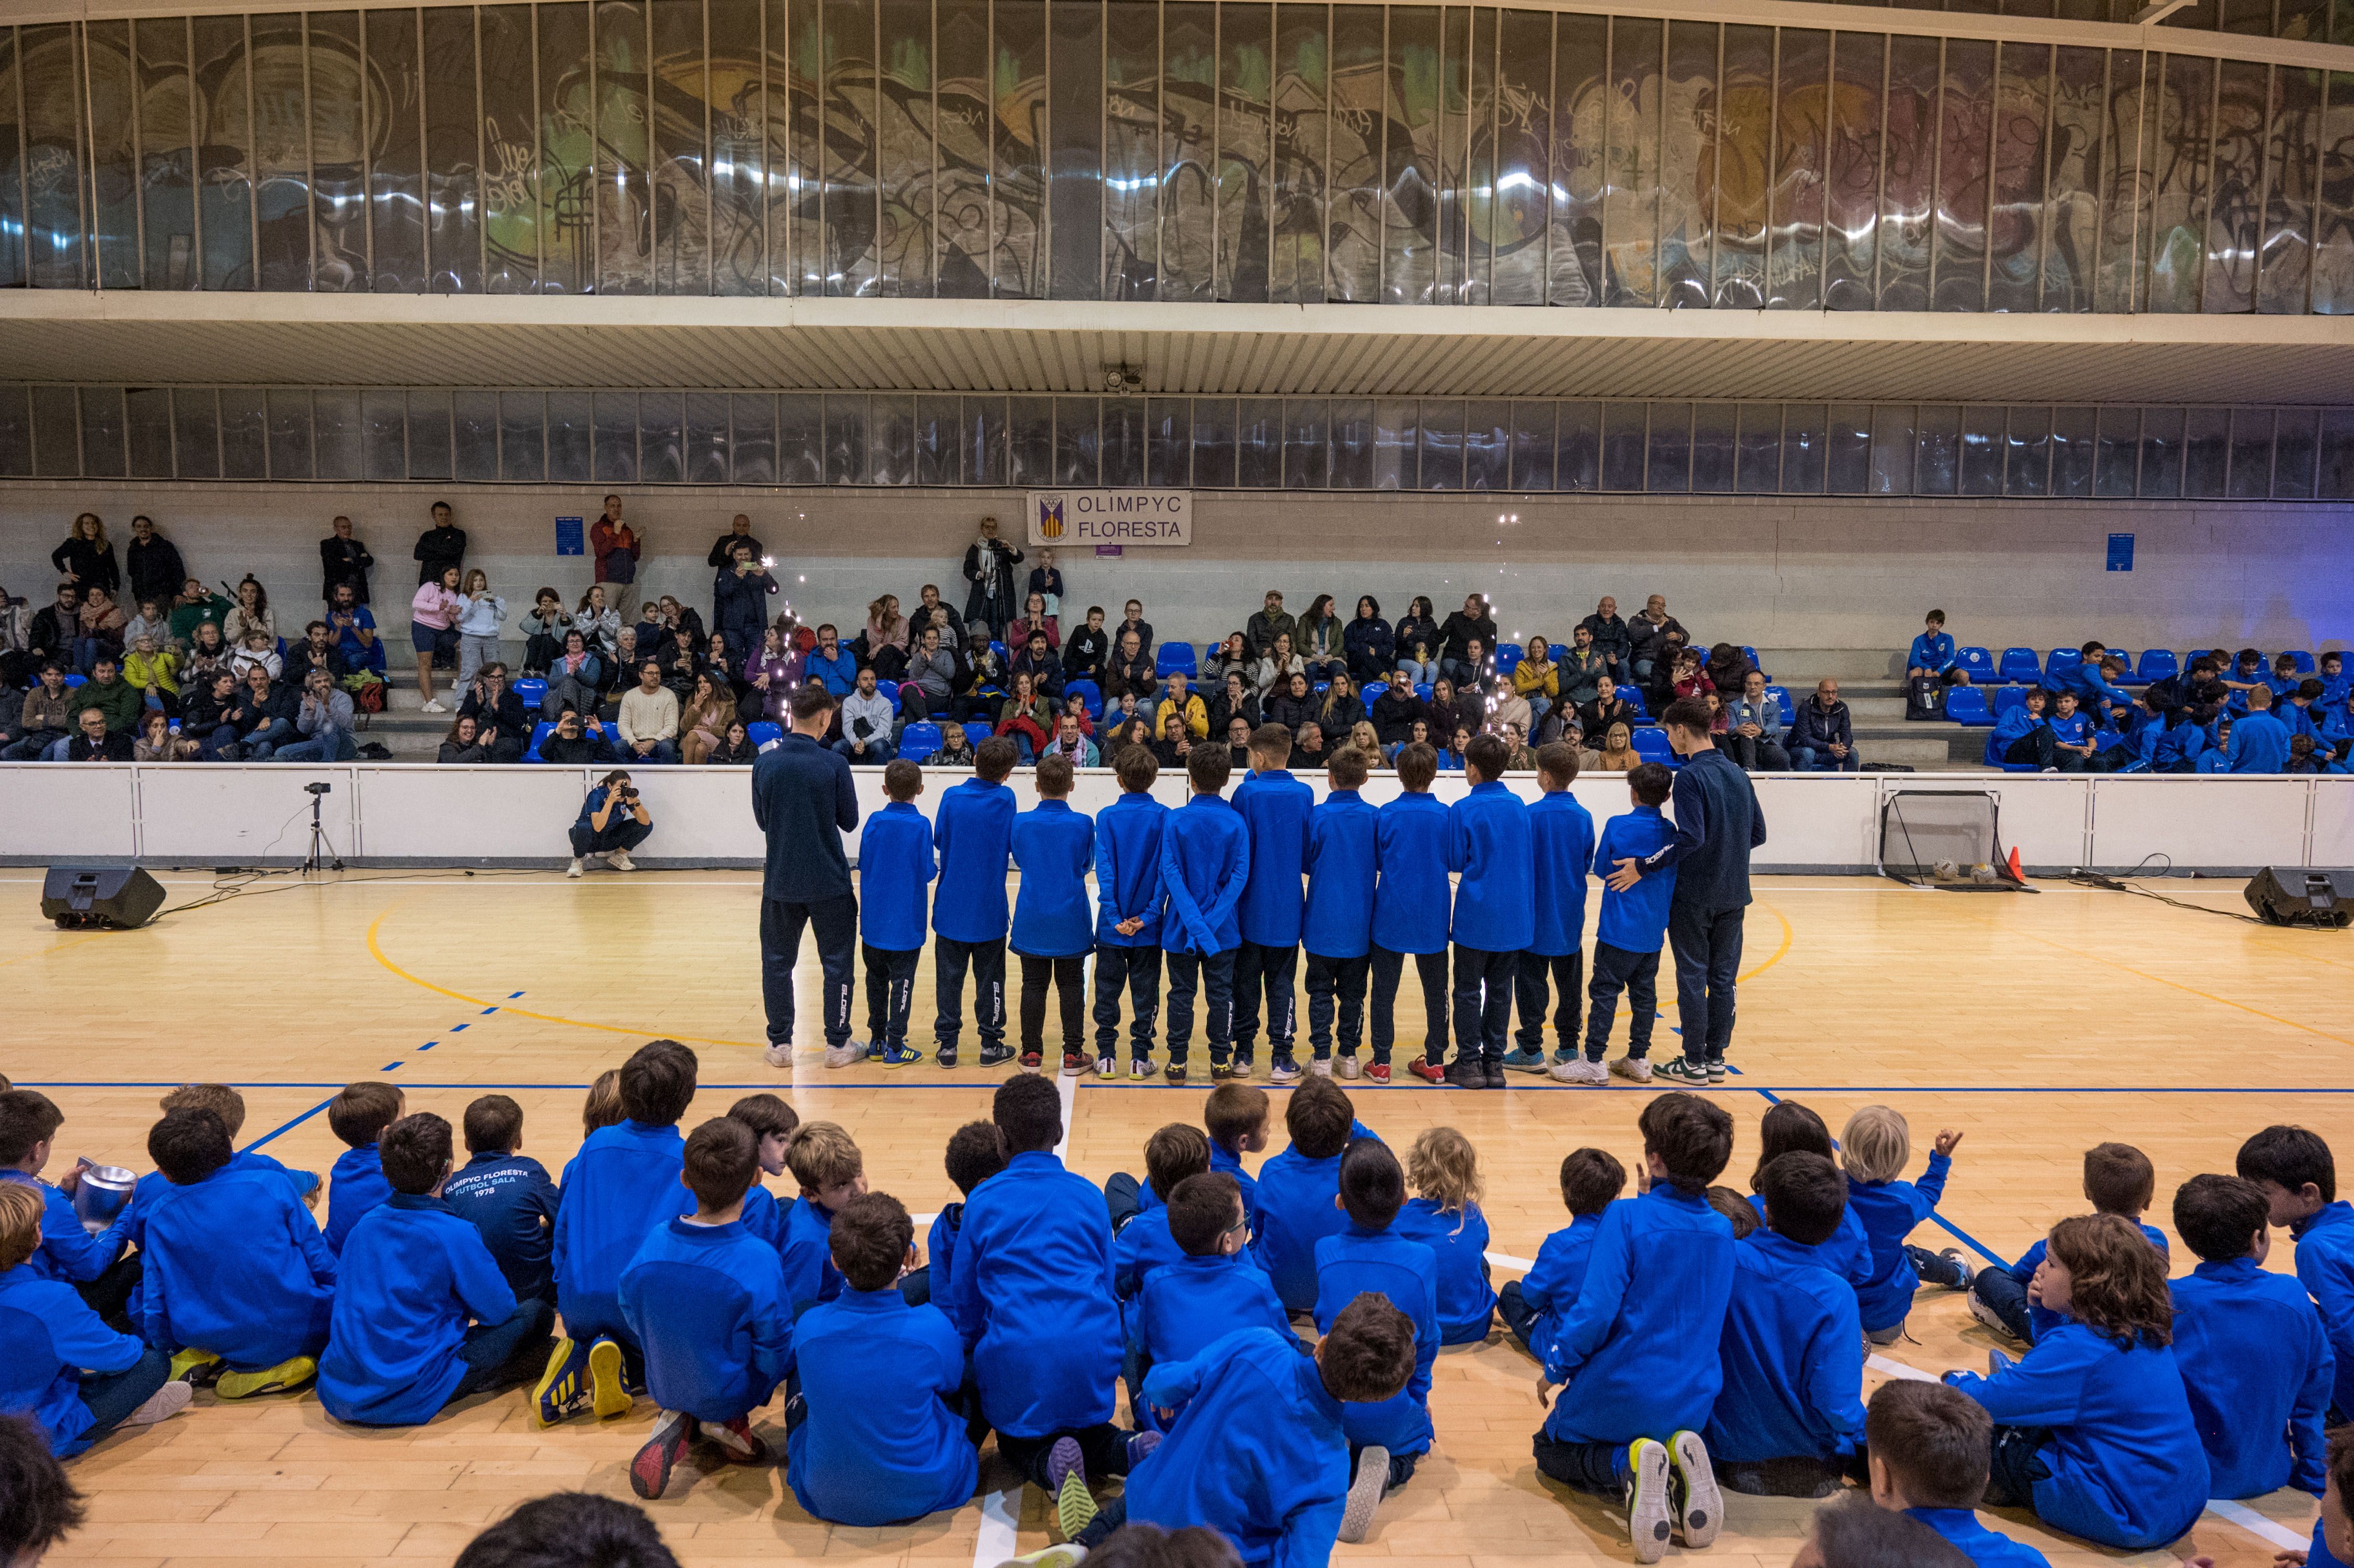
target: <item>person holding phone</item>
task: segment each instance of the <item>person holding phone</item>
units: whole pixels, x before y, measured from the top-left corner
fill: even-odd
[[[567,874],[570,878],[582,876],[588,861],[602,854],[610,869],[625,873],[636,870],[628,852],[644,842],[652,832],[652,821],[626,770],[616,770],[606,775],[585,799],[580,815],[569,831],[573,856]]]

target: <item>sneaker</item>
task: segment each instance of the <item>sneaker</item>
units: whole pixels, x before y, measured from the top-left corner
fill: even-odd
[[[1445,1080],[1458,1087],[1467,1089],[1480,1089],[1487,1086],[1487,1076],[1484,1067],[1478,1058],[1458,1056],[1457,1061],[1444,1071]]]
[[[1543,1052],[1522,1049],[1515,1049],[1506,1054],[1501,1059],[1500,1065],[1503,1068],[1514,1071],[1539,1074],[1547,1071],[1548,1063]]]
[[[938,1065],[945,1069],[953,1069],[958,1064],[958,1044],[954,1042],[944,1042],[936,1046],[934,1058]]]
[[[1407,1063],[1407,1070],[1414,1075],[1432,1084],[1443,1086],[1448,1082],[1447,1070],[1442,1065],[1429,1061],[1426,1058],[1416,1058]]]
[[[1956,1248],[1946,1248],[1935,1255],[1946,1267],[1922,1270],[1922,1277],[1931,1283],[1955,1289],[1968,1289],[1974,1273],[1966,1255]]]
[[[1721,1527],[1723,1507],[1722,1495],[1712,1472],[1707,1449],[1699,1433],[1682,1429],[1672,1435],[1669,1451],[1675,1482],[1673,1491],[1677,1518],[1687,1549],[1704,1549],[1713,1542]]]
[[[1549,1068],[1550,1076],[1556,1081],[1567,1084],[1601,1086],[1606,1084],[1610,1075],[1601,1062],[1577,1057],[1554,1063]]]
[[[590,1410],[593,1396],[588,1379],[588,1346],[567,1338],[557,1339],[547,1364],[534,1392],[535,1426],[546,1428]]]
[[[1999,1348],[1990,1348],[1988,1353],[1988,1376],[1991,1378],[1998,1377],[2007,1369],[2017,1364],[2015,1360]]]
[[[632,872],[637,869],[625,850],[617,849],[607,853],[607,864],[610,870],[626,873]]]
[[[429,699],[422,704],[419,711],[431,714],[443,714],[449,711],[439,700]]]
[[[1154,1064],[1150,1056],[1135,1056],[1129,1061],[1129,1075],[1131,1080],[1149,1080],[1154,1074]]]
[[[837,1069],[859,1064],[864,1060],[868,1054],[867,1043],[852,1040],[839,1045],[826,1047],[823,1065],[830,1069]]]
[[[980,1051],[979,1065],[984,1067],[996,1066],[1015,1059],[1016,1054],[1013,1048],[1000,1042],[993,1044],[984,1043]]]
[[[1653,1076],[1673,1084],[1698,1086],[1709,1086],[1711,1080],[1706,1067],[1683,1057],[1676,1057],[1654,1068]]]
[[[1125,1446],[1130,1473],[1161,1444],[1164,1433],[1150,1430],[1143,1430],[1130,1434],[1126,1440]]]
[[[1335,1065],[1333,1059],[1327,1057],[1313,1057],[1308,1065],[1308,1071],[1315,1076],[1330,1079],[1335,1076]]]
[[[995,1568],[1073,1568],[1086,1558],[1087,1549],[1073,1542],[1051,1545],[1039,1551],[1004,1560]]]
[[[632,1398],[623,1383],[623,1353],[618,1342],[610,1338],[599,1338],[589,1347],[588,1366],[592,1409],[599,1418],[626,1414],[631,1407]]]
[[[185,1348],[174,1354],[167,1381],[189,1383],[193,1386],[201,1382],[207,1383],[217,1381],[221,1374],[220,1358],[213,1352],[195,1348]]]
[[[574,857],[569,862],[566,874],[569,878],[579,878],[584,875],[585,868],[584,860],[579,857]]]
[[[1246,1055],[1237,1054],[1231,1061],[1231,1076],[1236,1079],[1246,1081],[1252,1077],[1255,1066],[1253,1059]]]
[[[760,1466],[769,1462],[772,1455],[764,1441],[751,1431],[748,1417],[740,1416],[723,1424],[702,1422],[698,1424],[699,1434],[706,1440],[717,1446],[729,1463],[746,1466]]]
[[[1610,1060],[1607,1065],[1608,1075],[1623,1078],[1638,1084],[1649,1084],[1652,1077],[1652,1067],[1648,1058],[1629,1055]]]
[[[793,1058],[793,1046],[790,1042],[771,1043],[763,1049],[763,1062],[771,1068],[790,1069]]]
[[[1369,1064],[1364,1070],[1366,1078],[1378,1085],[1387,1086],[1392,1080],[1392,1068],[1390,1063],[1381,1062]]]
[[[138,1426],[158,1423],[178,1414],[188,1406],[193,1398],[193,1390],[186,1382],[167,1381],[163,1386],[120,1423],[121,1426]]]
[[[1238,1065],[1232,1062],[1222,1062],[1213,1058],[1210,1068],[1210,1077],[1213,1083],[1224,1082],[1244,1075]]]
[[[1097,1074],[1099,1079],[1109,1080],[1119,1077],[1119,1063],[1116,1054],[1107,1054],[1098,1057],[1096,1062]]]
[[[1670,1461],[1667,1447],[1654,1440],[1641,1437],[1630,1444],[1628,1454],[1629,1471],[1625,1492],[1625,1504],[1635,1559],[1639,1563],[1654,1563],[1662,1558],[1672,1531],[1669,1487]]]
[[[2015,1338],[2010,1327],[1993,1308],[1981,1298],[1974,1287],[1967,1293],[1967,1305],[1971,1314],[1978,1321],[2008,1339]]]
[[[1075,1438],[1058,1438],[1050,1451],[1047,1467],[1048,1491],[1053,1499],[1058,1523],[1066,1541],[1073,1541],[1092,1521],[1098,1510],[1087,1482],[1082,1452]]]
[[[1503,1089],[1509,1086],[1500,1061],[1485,1061],[1482,1065],[1485,1087],[1490,1089]]]
[[[1332,1063],[1333,1071],[1340,1079],[1353,1081],[1359,1077],[1362,1068],[1358,1060],[1352,1054],[1336,1057]]]
[[[875,1036],[868,1044],[866,1054],[869,1060],[879,1060],[886,1054],[881,1026],[870,1022],[870,1030]]]
[[[903,1043],[894,1043],[885,1046],[879,1058],[881,1065],[886,1068],[897,1068],[914,1065],[925,1059],[921,1052]]]
[[[1277,1060],[1270,1064],[1269,1082],[1278,1085],[1288,1085],[1298,1081],[1303,1076],[1302,1069],[1294,1062],[1289,1060]]]
[[[1730,1074],[1729,1065],[1720,1059],[1709,1061],[1704,1065],[1711,1085],[1721,1086],[1728,1081]]]
[[[308,1357],[295,1357],[270,1368],[252,1372],[223,1372],[215,1389],[219,1398],[231,1401],[289,1391],[305,1385],[316,1376],[316,1361]]]
[[[1083,1075],[1088,1065],[1087,1058],[1082,1054],[1066,1051],[1062,1057],[1062,1076],[1077,1076]]]
[[[640,1448],[628,1467],[632,1489],[639,1498],[650,1500],[663,1497],[675,1464],[684,1457],[695,1423],[686,1414],[664,1411],[649,1440]]]
[[[1027,1050],[1020,1053],[1020,1065],[1024,1072],[1036,1073],[1040,1071],[1043,1065],[1043,1053],[1034,1050]],[[983,1063],[987,1065],[987,1047],[983,1049]]]
[[[1162,1070],[1162,1076],[1165,1082],[1171,1085],[1182,1086],[1188,1079],[1188,1069],[1184,1064],[1172,1062]]]
[[[1359,1454],[1356,1470],[1346,1497],[1338,1539],[1350,1543],[1362,1542],[1370,1528],[1386,1486],[1389,1455],[1385,1447],[1375,1445],[1363,1447]]]

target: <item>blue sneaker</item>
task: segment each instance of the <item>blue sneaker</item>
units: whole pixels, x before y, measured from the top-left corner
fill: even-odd
[[[1501,1065],[1508,1070],[1542,1074],[1547,1070],[1548,1063],[1543,1052],[1516,1049],[1501,1057]]]
[[[883,1061],[886,1055],[886,1047],[880,1040],[869,1042],[866,1052],[866,1058],[871,1061]]]
[[[902,1043],[895,1043],[885,1046],[874,1047],[870,1051],[870,1060],[877,1060],[887,1068],[904,1067],[923,1061],[923,1053]]]
[[[567,1338],[556,1340],[549,1361],[535,1390],[535,1425],[546,1428],[591,1409],[594,1397],[589,1372],[589,1346]]]

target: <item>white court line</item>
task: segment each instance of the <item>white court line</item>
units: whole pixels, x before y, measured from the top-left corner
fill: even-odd
[[[2278,1547],[2303,1550],[2310,1544],[2311,1532],[2298,1533],[2274,1521],[2240,1501],[2226,1499],[2212,1499],[2206,1504],[2207,1511],[2231,1522]]]
[[[1073,1126],[1076,1091],[1078,1081],[1078,1075],[1062,1073],[1058,1065],[1041,1069],[1054,1072],[1061,1107],[1062,1137],[1054,1150],[1055,1156],[1060,1160],[1066,1157]],[[1056,1059],[1050,1054],[1046,1061],[1053,1062]]]
[[[1016,1554],[1020,1488],[1013,1492],[996,1491],[989,1493],[983,1502],[983,1514],[973,1557],[974,1568],[995,1568]]]
[[[1484,1254],[1486,1261],[1497,1266],[1526,1273],[1533,1267],[1533,1260],[1497,1252],[1488,1252]]]
[[[1872,1369],[1902,1380],[1935,1383],[1941,1381],[1936,1376],[1878,1354],[1870,1354],[1865,1362]]]

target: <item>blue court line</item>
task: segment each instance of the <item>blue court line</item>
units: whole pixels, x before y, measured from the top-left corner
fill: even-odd
[[[335,1097],[331,1097],[248,1145],[240,1152],[248,1152],[260,1149],[327,1109]],[[343,1086],[323,1083],[279,1083],[275,1084],[249,1084],[246,1087],[287,1087],[334,1088],[340,1092]],[[165,1085],[147,1084],[111,1086],[91,1083],[73,1084],[61,1083],[53,1086],[177,1086]],[[378,1070],[389,1073],[402,1066],[402,1060],[395,1060]],[[439,1040],[429,1040],[416,1048],[419,1053],[433,1049]],[[440,1085],[419,1085],[419,1089],[462,1086]],[[469,1025],[461,1023],[453,1027],[451,1033],[465,1029]],[[517,991],[509,1000],[522,996],[525,992]],[[484,1012],[497,1012],[496,1007]]]
[[[247,1146],[240,1153],[259,1149],[302,1124],[323,1113],[333,1101],[323,1101],[280,1126]],[[137,1086],[177,1086],[149,1084]]]

